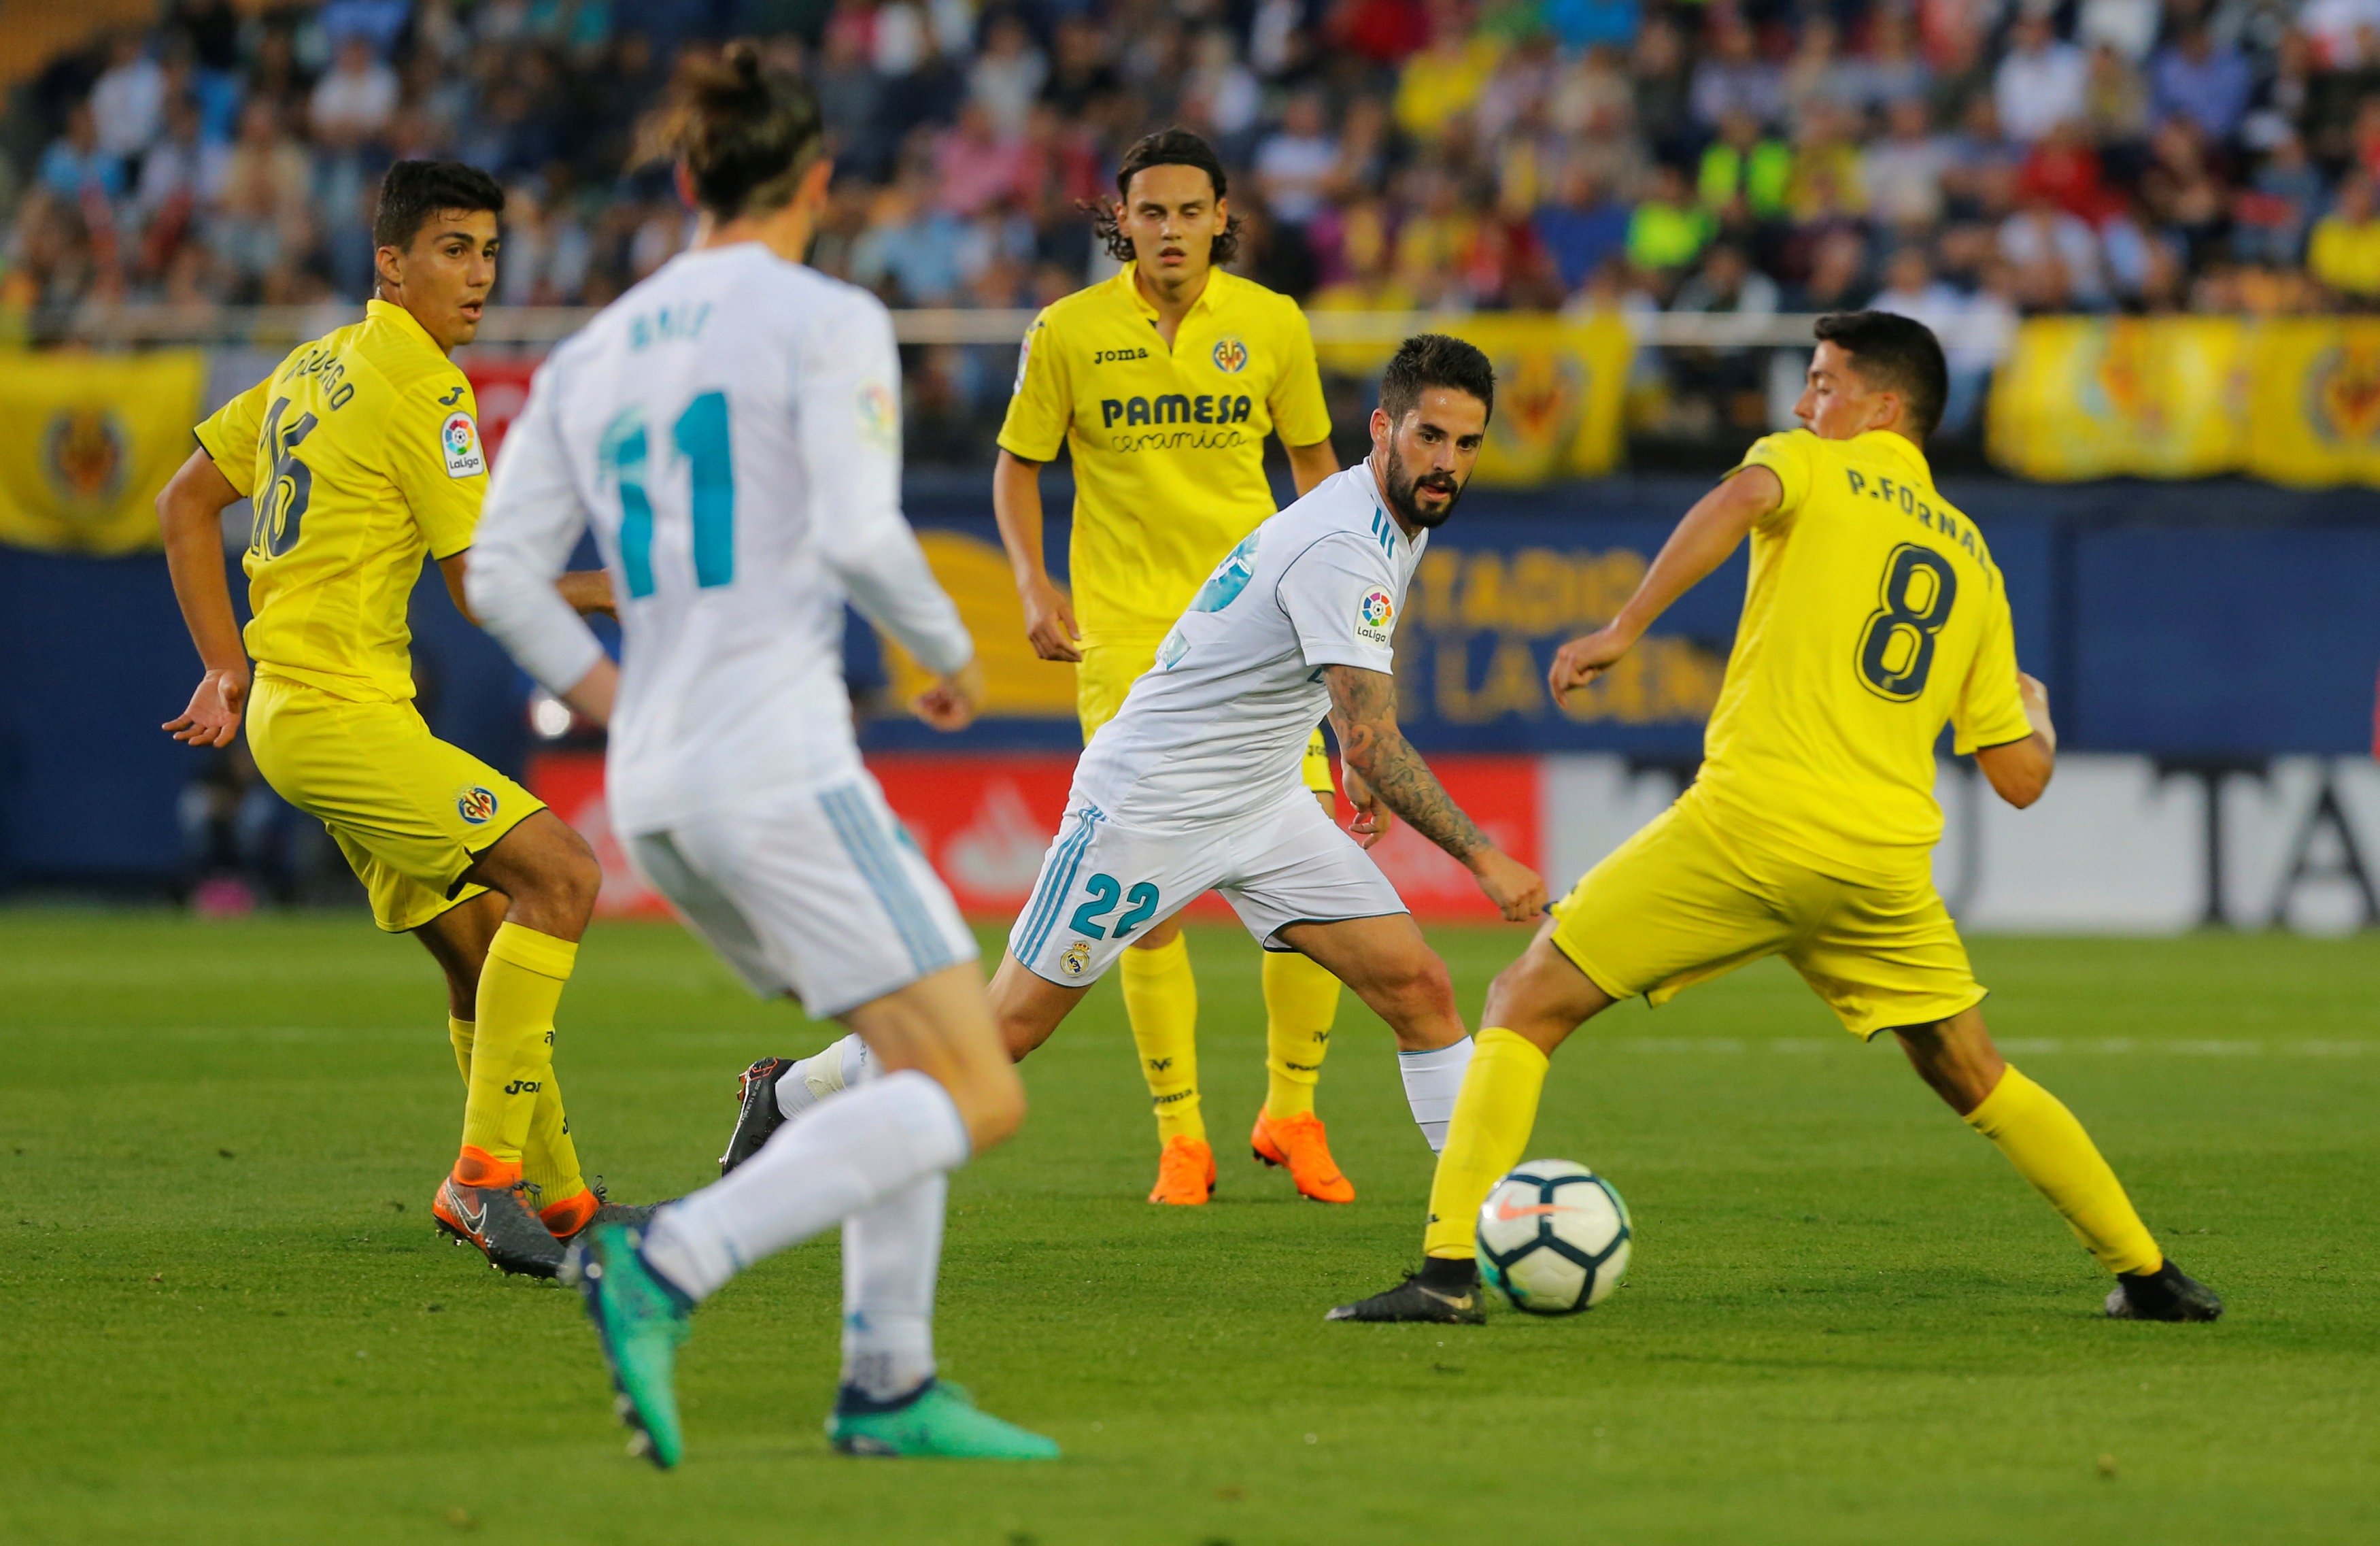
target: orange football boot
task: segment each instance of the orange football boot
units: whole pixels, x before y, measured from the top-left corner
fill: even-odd
[[[1202,1205],[1208,1202],[1217,1180],[1217,1168],[1209,1143],[1178,1135],[1167,1140],[1162,1147],[1157,1185],[1148,1197],[1148,1202],[1179,1205]]]
[[[1329,1151],[1324,1123],[1311,1111],[1277,1122],[1261,1107],[1249,1140],[1254,1157],[1270,1167],[1287,1166],[1297,1191],[1311,1199],[1330,1203],[1349,1203],[1355,1199],[1354,1187],[1339,1169]]]

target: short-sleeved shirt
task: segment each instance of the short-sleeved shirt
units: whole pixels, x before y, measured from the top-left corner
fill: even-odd
[[[1331,704],[1324,670],[1337,664],[1392,675],[1394,627],[1428,533],[1405,534],[1383,505],[1368,461],[1335,475],[1242,539],[1209,573],[1157,651],[1155,665],[1134,684],[1118,712],[1095,734],[1077,765],[1075,789],[1119,825],[1163,834],[1240,822],[1291,797],[1310,800],[1301,773],[1308,738]]]
[[[1709,724],[1695,794],[1730,834],[1846,881],[1891,885],[1924,877],[1943,821],[1934,793],[1936,740],[1949,722],[1959,753],[2024,739],[2033,730],[2022,705],[2006,586],[1977,526],[1938,493],[1922,452],[1903,435],[1874,431],[1840,442],[1800,430],[1760,439],[1737,468],[1767,467],[1784,488],[1779,506],[1755,525],[1747,595],[1722,688]]]
[[[1129,264],[1115,276],[1050,305],[1028,330],[999,444],[1018,458],[1044,463],[1071,447],[1075,490],[1070,555],[1072,599],[1087,646],[1148,643],[1165,633],[1218,559],[1277,508],[1263,467],[1263,440],[1271,432],[1294,447],[1324,442],[1330,431],[1309,328],[1293,300],[1217,269],[1167,347]]]
[[[253,500],[254,518],[245,559],[252,613],[243,641],[259,666],[357,700],[407,700],[414,696],[407,604],[425,558],[445,559],[470,547],[487,481],[474,395],[466,376],[404,308],[373,299],[364,320],[297,348],[266,380],[233,399],[196,429],[197,439],[234,488]]]

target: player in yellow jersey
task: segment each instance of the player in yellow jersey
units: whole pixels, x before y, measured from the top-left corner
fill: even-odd
[[[588,845],[517,784],[431,733],[414,706],[407,606],[425,554],[438,562],[459,607],[466,560],[487,481],[470,385],[448,355],[475,335],[493,278],[503,191],[487,174],[456,163],[397,162],[383,179],[374,229],[378,293],[363,321],[297,348],[270,376],[197,427],[199,447],[158,499],[175,590],[206,671],[186,712],[164,727],[190,745],[227,746],[243,726],[258,767],[282,797],[324,822],[367,889],[379,927],[419,937],[449,980],[449,1035],[468,1089],[461,1153],[432,1200],[436,1223],[508,1271],[552,1276],[567,1240],[597,1217],[639,1217],[645,1210],[606,1208],[582,1177],[552,1067],[552,1017],[601,882]],[[230,605],[218,526],[222,509],[251,494],[255,515],[245,560],[253,617],[242,634]],[[565,594],[584,612],[609,608],[609,581],[598,572],[565,577]]]
[[[1262,464],[1266,433],[1279,434],[1301,496],[1338,470],[1310,334],[1295,302],[1220,269],[1237,243],[1223,167],[1207,142],[1184,129],[1148,135],[1127,151],[1116,177],[1121,203],[1098,216],[1109,250],[1126,265],[1117,276],[1050,305],[1027,333],[995,472],[994,505],[1036,651],[1045,660],[1077,663],[1077,706],[1086,740],[1119,709],[1131,683],[1152,666],[1157,647],[1218,561],[1277,508]],[[1161,1158],[1152,1203],[1204,1204],[1216,1179],[1196,1084],[1195,981],[1178,921],[1168,921],[1136,941],[1121,965],[1124,1003],[1157,1115]],[[1262,979],[1268,1015],[1268,1096],[1250,1139],[1257,1159],[1289,1167],[1298,1190],[1321,1201],[1351,1202],[1354,1190],[1331,1159],[1313,1096],[1339,999],[1339,981],[1301,954],[1266,953]],[[1068,593],[1045,567],[1038,474],[1064,445],[1071,451],[1075,481]],[[1334,803],[1330,770],[1318,725],[1307,750],[1306,783],[1329,810]]]
[[[2215,1320],[2221,1301],[2165,1258],[2079,1122],[2056,1098],[2004,1062],[1986,1030],[1966,951],[1930,879],[1930,852],[1940,833],[1933,748],[1946,721],[2001,797],[2022,809],[2039,797],[2052,774],[2057,736],[2040,683],[2018,673],[2004,582],[1977,528],[1937,492],[1921,446],[1941,415],[1948,378],[1939,344],[1922,323],[1883,312],[1826,316],[1797,415],[1806,429],[1767,437],[1683,518],[1633,597],[1606,628],[1561,647],[1549,676],[1557,700],[1618,662],[1664,610],[1751,535],[1753,562],[1743,611],[1697,780],[1674,806],[1589,871],[1492,989],[1432,1187],[1423,1270],[1391,1291],[1330,1311],[1330,1320],[1479,1322],[1475,1221],[1495,1182],[1523,1158],[1552,1050],[1596,1013],[1640,993],[1658,1005],[1690,985],[1770,954],[1782,954],[1857,1037],[1894,1032],[1920,1077],[2051,1201],[2092,1254],[2118,1277],[2105,1309],[2118,1319]]]

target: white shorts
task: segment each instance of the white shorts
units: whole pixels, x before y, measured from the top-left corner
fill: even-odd
[[[1028,970],[1062,987],[1086,987],[1098,980],[1135,937],[1210,888],[1221,892],[1245,926],[1267,950],[1289,951],[1278,935],[1289,925],[1399,914],[1407,910],[1394,888],[1359,846],[1303,790],[1267,812],[1188,834],[1160,835],[1116,826],[1096,805],[1075,794],[1046,858],[1030,901],[1012,930],[1008,949]]]
[[[832,1017],[978,956],[977,945],[948,892],[885,802],[875,779],[864,772],[846,783],[786,792],[627,840],[635,867],[754,991],[764,997],[792,992],[813,1017]]]

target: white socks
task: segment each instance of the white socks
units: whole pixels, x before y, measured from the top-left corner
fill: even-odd
[[[644,1237],[645,1260],[698,1302],[751,1263],[872,1208],[913,1184],[965,1163],[971,1147],[965,1123],[947,1092],[929,1075],[904,1069],[823,1102],[778,1130],[759,1152],[725,1178],[658,1212]]]
[[[1473,1054],[1474,1040],[1469,1036],[1440,1049],[1420,1052],[1399,1052],[1399,1065],[1412,1114],[1434,1153],[1443,1149],[1455,1102]]]
[[[797,1062],[779,1078],[774,1088],[783,1117],[795,1118],[829,1095],[859,1084],[876,1070],[865,1042],[855,1031],[813,1056]]]
[[[844,1294],[843,1383],[871,1402],[888,1404],[910,1394],[935,1374],[931,1322],[948,1185],[946,1174],[936,1172],[883,1199],[876,1206],[844,1220],[842,1240]]]

